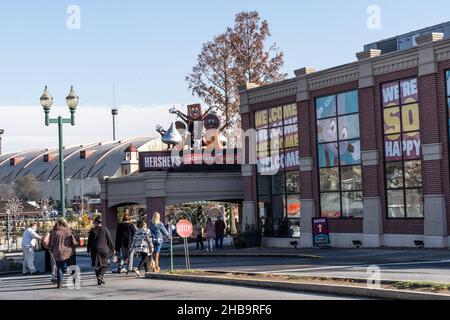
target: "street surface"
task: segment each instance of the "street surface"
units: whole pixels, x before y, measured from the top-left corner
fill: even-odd
[[[99,287],[96,283],[96,279],[92,271],[89,267],[89,258],[79,257],[78,262],[82,270],[80,290],[71,290],[66,287],[58,289],[50,281],[50,275],[24,276],[19,275],[0,277],[0,300],[13,300],[17,299],[36,300],[46,300],[50,299],[59,300],[71,299],[80,300],[110,299],[157,300],[326,300],[347,299],[342,297],[305,293],[290,292],[223,285],[176,281],[164,281],[152,279],[138,278],[135,274],[125,275],[114,274],[110,272],[105,277],[106,285]]]

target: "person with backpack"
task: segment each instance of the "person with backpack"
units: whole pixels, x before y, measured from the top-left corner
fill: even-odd
[[[116,252],[118,256],[119,261],[118,272],[119,274],[127,271],[124,267],[125,262],[129,259],[130,248],[132,244],[134,235],[135,235],[136,229],[134,225],[131,221],[130,215],[127,213],[125,213],[120,224],[118,224],[116,232],[115,247]]]
[[[145,272],[148,273],[149,256],[151,260],[151,268],[154,264],[152,256],[154,249],[153,241],[151,231],[147,227],[146,223],[141,220],[137,222],[137,227],[138,229],[134,235],[131,247],[132,249],[132,254],[140,254],[141,258],[140,262],[138,267],[133,270],[138,276],[142,276],[140,272],[144,267]]]

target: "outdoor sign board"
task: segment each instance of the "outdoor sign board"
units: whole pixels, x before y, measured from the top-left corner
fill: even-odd
[[[173,155],[171,151],[145,152],[139,152],[139,172],[160,171],[167,171],[171,169],[187,169],[190,167],[201,167],[206,169],[209,167],[218,165],[226,167],[232,165],[236,165],[240,163],[239,158],[241,153],[236,149],[221,149],[223,150],[208,152],[203,150],[180,153],[178,155],[175,151]]]
[[[192,223],[187,220],[183,219],[184,220],[180,220],[176,225],[176,230],[178,235],[183,238],[187,238],[192,234],[193,230],[193,228]]]
[[[329,245],[330,243],[328,224],[328,218],[327,218],[321,217],[323,218],[313,218],[312,220],[313,234],[313,244],[316,246],[320,246]]]

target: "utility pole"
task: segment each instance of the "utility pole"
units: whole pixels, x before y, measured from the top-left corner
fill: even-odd
[[[118,110],[115,105],[115,85],[113,85],[113,106],[111,111],[113,123],[113,141],[115,141],[117,140],[116,133],[116,118],[118,115]]]
[[[2,155],[2,140],[4,132],[4,129],[0,129],[0,155]]]

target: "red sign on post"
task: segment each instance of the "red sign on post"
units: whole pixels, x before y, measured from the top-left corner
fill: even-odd
[[[183,238],[187,238],[191,235],[193,231],[193,227],[191,223],[187,220],[180,220],[176,225],[176,230],[178,235]]]

